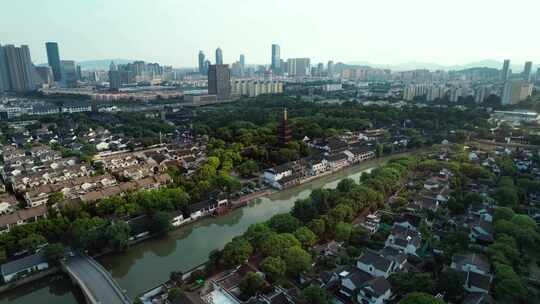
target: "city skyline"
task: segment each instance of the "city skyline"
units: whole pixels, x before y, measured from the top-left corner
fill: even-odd
[[[269,64],[271,53],[269,45],[273,43],[281,45],[281,58],[293,58],[310,57],[312,62],[352,62],[356,61],[390,64],[413,62],[433,62],[443,65],[461,64],[489,59],[502,60],[509,57],[519,67],[526,61],[540,62],[540,42],[523,37],[531,37],[534,26],[534,13],[540,6],[536,1],[518,0],[512,6],[482,0],[471,3],[462,0],[446,4],[436,4],[421,0],[409,1],[405,3],[396,2],[386,1],[379,3],[367,3],[344,1],[332,11],[322,2],[299,1],[292,3],[277,1],[260,11],[260,3],[256,1],[246,3],[236,0],[232,3],[216,3],[208,1],[181,3],[165,1],[159,5],[136,1],[116,1],[112,3],[100,0],[89,3],[75,3],[71,1],[61,1],[54,6],[22,0],[5,4],[0,16],[1,28],[9,28],[8,32],[0,34],[1,44],[29,45],[34,62],[38,64],[47,62],[44,43],[48,41],[59,42],[62,57],[81,61],[114,58],[140,59],[180,67],[197,67],[197,50],[203,50],[210,55],[219,46],[224,50],[224,63],[233,63],[241,53],[250,59],[248,63]],[[504,17],[505,22],[495,22],[497,16]],[[238,7],[237,12],[231,16],[231,7]],[[152,26],[142,26],[144,22],[151,22]],[[261,13],[254,14],[257,7]],[[12,24],[22,24],[19,28]],[[214,7],[210,13],[208,7]],[[56,14],[63,14],[61,19]]]

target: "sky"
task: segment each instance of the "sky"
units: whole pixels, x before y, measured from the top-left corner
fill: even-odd
[[[339,61],[343,62],[364,61],[382,64],[395,64],[409,62],[432,62],[447,65],[461,64],[488,59],[502,60],[509,57],[513,64],[530,60],[540,64],[540,40],[538,35],[540,0],[281,0],[14,0],[0,0],[0,44],[28,44],[34,63],[46,62],[45,41],[58,41],[62,59],[78,61],[117,58],[142,60],[180,67],[196,67],[198,50],[203,50],[214,62],[214,51],[219,46],[223,49],[224,61],[228,63],[238,60],[238,56],[244,53],[248,64],[266,64],[270,62],[271,43],[281,44],[281,58],[308,57],[314,62]]]

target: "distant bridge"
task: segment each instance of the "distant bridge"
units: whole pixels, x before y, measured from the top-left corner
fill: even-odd
[[[129,304],[133,303],[112,277],[109,272],[91,257],[87,255],[75,255],[62,261],[62,268],[81,289],[85,297],[88,304]]]

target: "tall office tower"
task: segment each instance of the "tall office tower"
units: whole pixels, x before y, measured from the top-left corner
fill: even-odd
[[[540,82],[540,68],[537,68],[536,75],[536,82]]]
[[[515,104],[526,99],[533,94],[532,93],[533,85],[525,81],[521,80],[512,80],[506,82],[504,87],[502,99],[502,104],[505,105]]]
[[[63,60],[59,63],[61,63],[61,69],[62,75],[61,77],[63,85],[67,87],[73,87],[76,85],[78,77],[77,76],[77,71],[76,66],[74,61],[70,60]]]
[[[522,76],[523,80],[528,81],[532,80],[531,79],[532,66],[532,62],[531,61],[527,61],[526,63],[525,61],[524,71],[523,69]]]
[[[230,96],[231,92],[231,73],[229,69],[228,65],[210,65],[208,71],[208,93],[213,95],[217,95],[219,99],[226,99]]]
[[[271,68],[274,73],[279,72],[281,68],[280,50],[280,46],[277,44],[272,44],[272,51],[271,64]]]
[[[7,45],[2,48],[2,52],[3,62],[0,66],[0,78],[2,78],[2,82],[5,87],[5,91],[23,92],[35,90],[35,84],[36,74],[35,69],[32,63],[28,46],[22,44],[19,48],[12,45]]]
[[[510,61],[511,60],[508,59],[504,60],[503,67],[501,73],[501,80],[503,81],[507,81],[510,77]]]
[[[310,72],[310,59],[308,58],[292,58],[287,60],[288,72],[289,76],[297,76],[299,77],[308,76]]]
[[[334,73],[335,73],[334,68],[334,62],[332,61],[328,61],[327,66],[327,76],[329,77],[333,77]]]
[[[114,63],[115,62],[111,62],[109,70],[109,90],[112,91],[119,91],[121,84],[120,76],[120,72],[119,71]]]
[[[215,52],[216,61],[216,65],[223,65],[223,53],[220,47],[218,47]]]
[[[245,55],[243,54],[241,54],[239,58],[239,62],[243,70],[245,67]]]
[[[61,66],[59,52],[58,44],[55,42],[47,42],[46,45],[46,49],[48,61],[48,64],[51,68],[53,73],[54,79],[54,81],[60,81],[61,79]]]
[[[203,51],[201,50],[200,49],[198,56],[198,65],[199,73],[203,75],[207,73],[204,72],[206,72],[204,67],[205,61],[205,55]]]

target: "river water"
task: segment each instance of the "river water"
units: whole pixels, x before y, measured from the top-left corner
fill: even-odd
[[[312,190],[318,188],[335,188],[340,180],[348,177],[358,181],[362,173],[368,171],[378,165],[379,161],[372,160],[341,171],[335,174],[324,177],[297,187],[278,192],[266,197],[255,200],[246,207],[235,210],[226,215],[216,218],[207,218],[195,223],[173,231],[167,236],[145,241],[130,248],[127,252],[105,256],[98,261],[109,271],[131,298],[167,280],[171,271],[178,270],[185,271],[204,262],[207,258],[209,252],[215,249],[220,249],[234,237],[243,234],[251,224],[265,221],[274,215],[290,211],[296,200],[308,197]],[[6,303],[23,304],[79,304],[85,302],[77,287],[72,285],[67,277],[61,274],[49,277],[0,295],[0,304]]]

